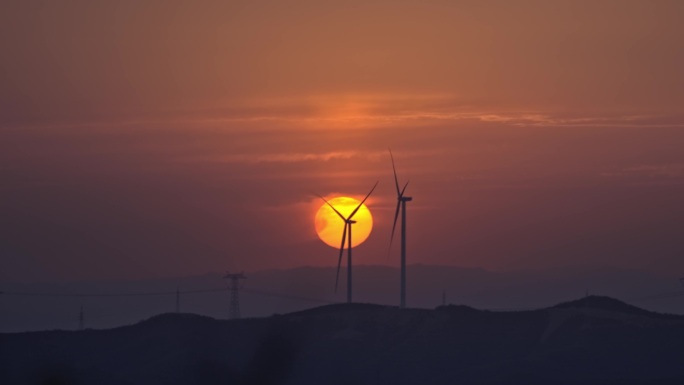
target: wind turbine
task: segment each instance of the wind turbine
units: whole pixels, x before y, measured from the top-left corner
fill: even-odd
[[[401,257],[400,290],[400,308],[405,308],[406,304],[406,202],[412,201],[412,197],[403,196],[409,182],[407,181],[402,190],[400,190],[395,166],[392,153],[390,148],[390,157],[391,157],[397,195],[397,203],[389,247],[391,248],[392,243],[400,209],[402,213],[401,232]]]
[[[343,215],[323,197],[319,195],[322,200],[332,208],[335,212],[345,223],[342,238],[339,254],[336,277],[335,288],[335,294],[337,291],[341,262],[346,239],[348,243],[347,249],[348,253],[347,258],[347,302],[352,303],[352,225],[357,222],[352,219],[363,204],[368,198],[377,186],[378,182],[377,182],[370,191],[354,210],[346,217]]]

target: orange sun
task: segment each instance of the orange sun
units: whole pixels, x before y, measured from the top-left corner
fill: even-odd
[[[315,215],[315,228],[318,236],[323,242],[332,247],[339,249],[341,243],[344,227],[344,221],[324,202]],[[352,219],[356,221],[352,229],[352,248],[366,241],[372,230],[373,222],[371,212],[364,203],[359,209]],[[357,207],[360,201],[354,198],[346,197],[336,197],[327,201],[345,217],[347,217]],[[347,248],[347,240],[345,240],[344,248]]]

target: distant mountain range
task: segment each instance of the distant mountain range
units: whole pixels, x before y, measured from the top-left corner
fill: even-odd
[[[684,314],[684,289],[678,281],[680,271],[666,276],[639,270],[571,267],[530,271],[492,272],[483,269],[428,265],[408,265],[408,306],[415,308],[433,309],[442,304],[443,296],[446,304],[462,304],[481,309],[500,310],[527,310],[541,308],[588,294],[610,296],[652,311]],[[0,283],[0,315],[0,332],[14,332],[53,329],[75,329],[78,325],[79,310],[83,306],[86,328],[108,328],[134,323],[157,314],[176,311],[175,291],[180,290],[180,311],[218,318],[228,318],[229,298],[226,282],[218,272],[199,276],[98,282],[71,282],[36,284]],[[292,312],[345,300],[346,282],[343,273],[338,292],[334,292],[335,267],[300,267],[289,269],[277,269],[246,272],[248,278],[241,283],[240,306],[244,317],[263,317]],[[354,267],[354,302],[396,306],[399,302],[399,271],[396,267],[359,265]],[[36,296],[10,295],[11,292],[40,294]],[[151,295],[108,296],[127,293]],[[90,294],[103,294],[99,298]]]
[[[585,298],[538,310],[503,312],[478,310],[467,306],[441,306],[434,309],[400,309],[396,307],[367,304],[333,304],[283,315],[227,321],[191,314],[162,314],[133,325],[106,330],[54,331],[0,334],[0,383],[7,384],[277,384],[679,384],[684,383],[684,316],[653,313],[608,297],[590,296]]]

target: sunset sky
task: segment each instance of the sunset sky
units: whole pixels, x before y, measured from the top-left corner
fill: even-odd
[[[638,268],[663,273],[684,274],[684,1],[269,1],[12,0],[0,2],[0,281],[28,281],[161,277],[221,271],[337,265],[337,252],[317,238],[313,218],[322,201],[314,195],[363,197],[378,179],[379,185],[367,203],[375,224],[369,239],[355,250],[354,263],[399,266],[398,243],[388,259],[387,252],[396,199],[388,147],[392,148],[401,182],[408,180],[408,262],[510,270],[573,266]]]

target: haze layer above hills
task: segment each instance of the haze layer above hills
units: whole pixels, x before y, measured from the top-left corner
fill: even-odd
[[[496,272],[478,269],[430,265],[409,265],[408,270],[408,307],[432,309],[442,304],[444,294],[446,304],[458,304],[493,310],[525,310],[541,308],[590,294],[610,296],[652,311],[684,314],[684,290],[678,281],[678,275],[668,276],[637,270],[606,268],[565,268],[530,271]],[[223,274],[214,273],[198,276],[152,279],[138,281],[70,282],[40,284],[0,283],[0,291],[6,292],[0,299],[0,332],[16,332],[38,330],[77,328],[79,311],[83,307],[86,328],[109,328],[134,323],[158,314],[175,311],[175,291],[180,290],[180,311],[221,319],[228,318],[229,296]],[[292,312],[326,304],[345,301],[346,291],[344,270],[337,295],[334,291],[335,267],[302,267],[294,269],[246,272],[248,279],[241,281],[240,304],[243,317],[261,317]],[[397,305],[399,301],[399,270],[393,267],[356,265],[354,269],[354,302]],[[106,296],[113,293],[161,293],[165,295],[123,296]],[[12,296],[8,292],[41,293],[46,296]],[[211,289],[216,291],[186,294],[184,292]],[[77,294],[103,294],[99,297],[81,296]]]

